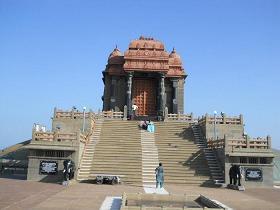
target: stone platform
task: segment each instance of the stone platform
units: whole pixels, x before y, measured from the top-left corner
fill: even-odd
[[[87,210],[99,210],[103,202],[107,196],[121,196],[124,192],[129,193],[144,193],[143,187],[135,185],[99,185],[84,183],[73,183],[69,186],[66,187],[61,185],[27,181],[23,180],[4,179],[0,177],[0,209],[11,210],[28,210],[76,210],[80,209]],[[233,209],[244,210],[263,209],[278,210],[280,205],[280,199],[279,201],[280,192],[280,188],[246,188],[246,191],[242,191],[230,190],[222,188],[212,188],[193,186],[165,185],[165,189],[171,194],[176,194],[181,195],[185,194],[194,195],[198,195],[202,194],[214,200],[220,201],[220,202]]]

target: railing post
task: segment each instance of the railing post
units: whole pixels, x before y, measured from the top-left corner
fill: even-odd
[[[239,116],[240,120],[240,124],[243,125],[244,121],[243,123],[243,115],[241,113]]]
[[[246,140],[246,148],[250,148],[250,141],[248,137],[248,136],[247,134],[245,138]]]
[[[74,108],[72,108],[71,113],[71,118],[74,119]]]
[[[93,112],[90,108],[88,113],[89,115],[87,116],[91,119],[93,119]]]
[[[165,107],[165,111],[164,109],[165,112],[164,117],[164,121],[168,121],[168,107]]]
[[[226,124],[226,116],[225,112],[222,116],[223,118],[223,124]]]
[[[58,130],[55,130],[53,133],[53,141],[57,141],[58,137]]]
[[[101,112],[99,108],[98,110],[97,119],[100,119],[101,117]]]
[[[267,138],[267,149],[271,149],[271,136],[268,135]]]
[[[124,106],[123,116],[123,120],[127,120],[127,105]]]
[[[190,120],[192,124],[193,122],[193,113],[191,111],[190,117],[192,118]]]
[[[57,118],[56,117],[57,109],[58,108],[54,107],[54,110],[53,119]]]
[[[80,136],[81,132],[79,129],[76,133],[76,138],[77,142],[80,142],[80,138],[81,134]]]
[[[205,123],[206,125],[209,121],[209,117],[207,112],[205,115]]]
[[[35,123],[32,130],[32,140],[35,140],[35,134],[36,130],[35,127]]]
[[[224,135],[224,145],[225,151],[229,151],[228,139],[226,135]]]
[[[177,119],[179,122],[181,117],[180,113],[180,111],[177,115]]]

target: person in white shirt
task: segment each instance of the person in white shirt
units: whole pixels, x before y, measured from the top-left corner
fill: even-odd
[[[131,119],[133,120],[136,115],[137,109],[138,111],[138,106],[134,103],[132,106],[132,115]]]

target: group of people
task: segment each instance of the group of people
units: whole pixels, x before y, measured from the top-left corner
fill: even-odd
[[[141,128],[148,131],[148,132],[152,132],[152,134],[155,130],[155,127],[153,122],[150,120],[146,121],[140,121],[139,126]]]
[[[238,180],[238,186],[241,186],[241,175],[240,166],[232,164],[230,169],[229,172],[230,183],[232,186],[232,184],[236,185]]]

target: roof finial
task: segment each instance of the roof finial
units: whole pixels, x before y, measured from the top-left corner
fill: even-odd
[[[115,49],[118,49],[117,43],[115,46]]]
[[[177,52],[176,51],[174,46],[172,52],[173,53]]]

